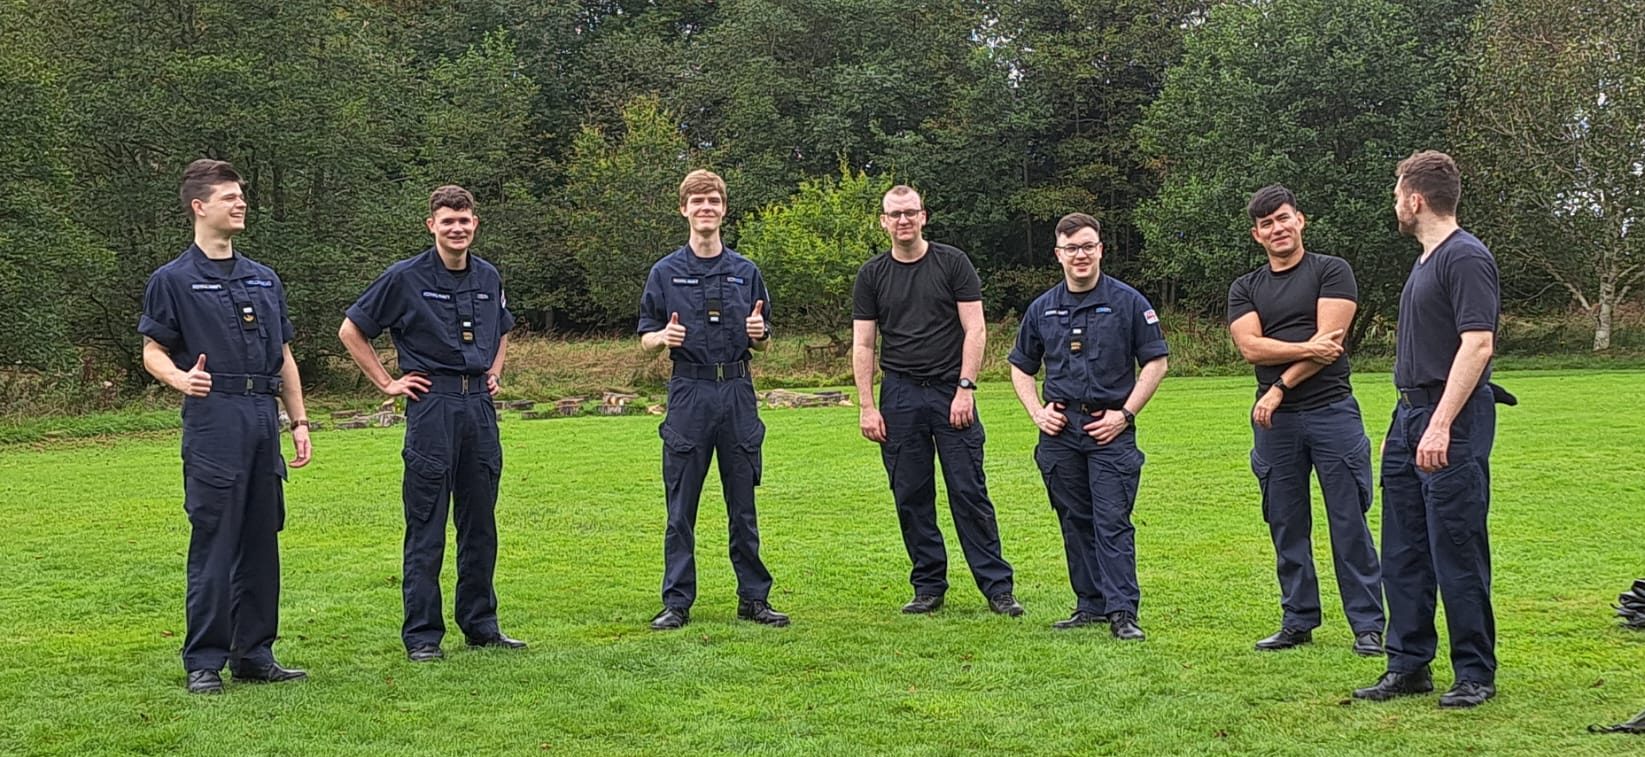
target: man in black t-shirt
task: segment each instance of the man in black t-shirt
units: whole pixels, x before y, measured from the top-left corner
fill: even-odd
[[[1375,685],[1354,691],[1355,698],[1378,700],[1430,692],[1433,688],[1429,665],[1437,652],[1436,597],[1444,597],[1455,683],[1439,700],[1440,707],[1475,707],[1495,695],[1495,628],[1490,596],[1490,560],[1487,527],[1490,482],[1489,459],[1495,435],[1495,388],[1488,383],[1500,304],[1497,266],[1488,248],[1456,223],[1461,178],[1454,160],[1442,153],[1427,150],[1403,160],[1396,169],[1395,209],[1401,233],[1417,238],[1423,248],[1401,293],[1394,377],[1400,396],[1382,452],[1383,522],[1383,561],[1388,608],[1387,671]]]
[[[1372,503],[1370,446],[1349,379],[1350,365],[1340,342],[1357,309],[1357,289],[1351,266],[1341,258],[1304,251],[1305,217],[1297,208],[1295,196],[1283,186],[1272,185],[1255,192],[1248,205],[1253,237],[1266,251],[1269,263],[1237,279],[1229,291],[1227,315],[1233,339],[1247,361],[1254,365],[1258,383],[1257,400],[1252,413],[1253,445],[1251,464],[1262,491],[1262,512],[1275,548],[1284,617],[1279,632],[1256,643],[1257,650],[1280,650],[1308,643],[1321,621],[1321,604],[1311,542],[1310,469],[1317,475],[1325,504],[1337,582],[1346,617],[1355,635],[1354,652],[1368,656],[1381,655],[1384,623],[1380,566],[1365,516]]]
[[[853,366],[861,406],[860,425],[864,437],[881,444],[904,542],[913,565],[911,575],[914,597],[902,610],[907,613],[929,613],[941,608],[947,588],[947,554],[935,513],[935,455],[940,458],[955,528],[976,583],[995,612],[1016,617],[1024,611],[1013,595],[1013,571],[1002,555],[994,507],[987,494],[983,466],[984,429],[976,413],[973,396],[986,338],[979,277],[964,251],[922,239],[926,215],[919,194],[902,184],[885,194],[880,222],[892,239],[892,248],[863,264],[855,282],[853,300],[854,337]],[[872,394],[876,336],[880,342],[880,365],[885,374],[878,408]]]

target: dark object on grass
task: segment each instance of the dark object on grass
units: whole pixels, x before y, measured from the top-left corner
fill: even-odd
[[[1624,627],[1635,629],[1645,630],[1645,579],[1637,579],[1629,590],[1619,595],[1618,600],[1619,605],[1614,605],[1617,614],[1622,620]]]
[[[1622,733],[1645,734],[1645,711],[1643,711],[1630,720],[1616,725],[1607,726],[1589,725],[1588,731],[1595,733]]]

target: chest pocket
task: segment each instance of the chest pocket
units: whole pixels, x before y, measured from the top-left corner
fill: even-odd
[[[1113,380],[1129,373],[1132,352],[1130,341],[1129,319],[1126,314],[1114,311],[1106,305],[1081,312],[1082,319],[1088,324],[1086,329],[1090,342],[1086,351],[1092,373],[1105,384],[1110,384]]]
[[[471,321],[474,341],[489,358],[498,338],[497,330],[500,319],[500,304],[497,293],[484,291],[467,293],[468,301],[467,318],[459,311],[459,319]]]
[[[718,277],[721,298],[724,303],[729,322],[734,321],[736,326],[741,326],[743,321],[752,313],[754,297],[751,280],[745,276],[726,275]]]
[[[418,290],[417,297],[419,305],[418,310],[424,321],[421,328],[407,328],[402,331],[404,338],[414,342],[414,351],[442,363],[457,364],[461,339],[461,334],[457,294],[426,287]]]
[[[674,275],[669,278],[668,290],[665,299],[669,313],[679,313],[689,332],[693,325],[701,326],[708,323],[707,311],[709,306],[707,291],[711,286],[717,288],[717,283],[714,278],[695,275]]]
[[[255,331],[262,336],[281,333],[279,309],[272,280],[253,278],[241,280],[235,288],[235,306],[237,321],[241,329],[248,331]]]

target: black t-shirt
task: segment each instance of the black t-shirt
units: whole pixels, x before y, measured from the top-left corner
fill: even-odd
[[[1357,301],[1357,285],[1350,265],[1340,257],[1305,252],[1298,264],[1282,272],[1275,272],[1267,264],[1234,281],[1229,291],[1227,317],[1230,324],[1249,313],[1256,312],[1261,322],[1262,336],[1286,342],[1307,342],[1318,332],[1317,302],[1323,298]],[[1311,410],[1341,400],[1351,394],[1349,357],[1345,354],[1286,393],[1279,407],[1283,410]],[[1288,365],[1256,366],[1259,398],[1282,376]]]
[[[858,272],[853,293],[853,320],[875,320],[881,335],[880,364],[882,370],[899,372],[925,378],[957,379],[961,368],[964,334],[958,313],[958,303],[981,301],[980,278],[966,254],[955,247],[929,241],[926,254],[913,263],[898,262],[888,251],[869,259]]]
[[[1460,334],[1467,331],[1496,331],[1500,306],[1499,273],[1493,256],[1483,243],[1467,231],[1459,229],[1433,250],[1426,261],[1419,258],[1414,265],[1401,294],[1398,320],[1394,376],[1397,387],[1412,388],[1444,384],[1461,343]],[[1488,363],[1480,378],[1481,384],[1489,380],[1492,369]]]

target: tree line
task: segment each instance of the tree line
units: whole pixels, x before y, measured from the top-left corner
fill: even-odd
[[[188,243],[188,222],[175,197],[181,167],[202,155],[230,160],[246,175],[251,215],[239,248],[278,269],[287,284],[303,362],[330,355],[342,310],[387,263],[425,248],[425,196],[436,184],[462,183],[480,199],[479,252],[503,270],[512,307],[535,329],[574,333],[629,330],[648,266],[684,239],[673,188],[690,167],[711,166],[730,182],[730,242],[765,267],[785,327],[817,333],[840,328],[854,268],[883,242],[874,217],[880,192],[895,181],[919,187],[930,209],[929,236],[966,248],[983,273],[990,315],[1003,318],[1057,279],[1051,225],[1077,209],[1103,221],[1108,269],[1172,308],[1217,314],[1230,279],[1262,262],[1242,209],[1249,192],[1274,181],[1293,187],[1309,215],[1308,247],[1353,261],[1365,300],[1356,334],[1392,311],[1415,248],[1396,234],[1390,209],[1393,164],[1416,149],[1447,149],[1465,168],[1463,220],[1498,250],[1510,309],[1583,308],[1594,317],[1596,349],[1607,347],[1613,314],[1645,277],[1638,236],[1645,149],[1645,0],[1566,4],[1511,0],[620,0],[297,0],[239,3],[216,0],[0,0],[0,280],[12,322],[0,334],[2,364],[55,373],[100,366],[140,383],[137,319],[145,276]]]

